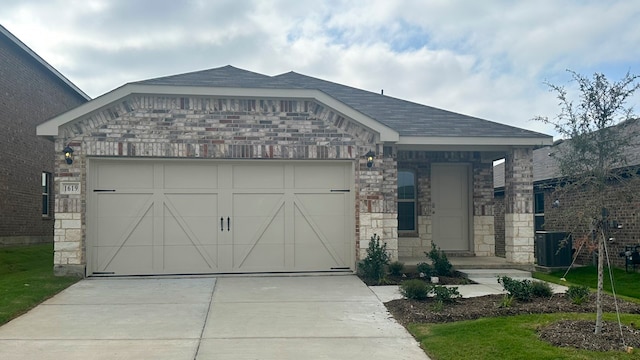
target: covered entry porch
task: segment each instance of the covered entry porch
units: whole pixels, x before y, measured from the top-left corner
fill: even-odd
[[[474,149],[464,148],[458,150],[420,149],[399,148],[397,152],[397,179],[398,259],[408,265],[426,261],[425,252],[429,251],[433,243],[446,252],[456,268],[488,268],[513,267],[515,263],[527,266],[534,264],[534,230],[532,174],[532,146],[512,147],[487,146]],[[505,158],[506,178],[505,224],[504,228],[505,242],[504,257],[496,257],[496,228],[494,224],[495,206],[493,194],[493,162]]]

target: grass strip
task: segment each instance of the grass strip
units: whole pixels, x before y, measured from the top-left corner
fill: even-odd
[[[26,312],[79,280],[75,277],[56,277],[53,273],[53,244],[13,247],[0,247],[0,325],[4,324],[14,318]]]
[[[598,352],[556,347],[538,339],[536,330],[554,322],[566,319],[572,320],[576,319],[593,320],[595,325],[595,314],[576,314],[561,313],[557,314],[538,314],[490,318],[441,324],[410,324],[408,329],[416,337],[431,359],[435,360],[456,359],[460,360],[527,359],[535,360],[558,359],[639,359],[638,349],[632,354],[620,352]],[[622,314],[622,320],[625,324],[640,323],[640,315]],[[615,314],[604,314],[605,321],[616,321]]]
[[[577,285],[585,285],[595,290],[597,287],[597,268],[592,266],[580,267],[571,269],[565,277],[566,281],[560,281],[566,271],[556,271],[549,273],[534,273],[534,277],[538,279],[555,283],[567,286],[572,284]],[[616,294],[628,299],[635,299],[636,303],[640,298],[640,273],[632,272],[627,273],[624,269],[612,268]],[[609,272],[608,268],[604,268],[604,290],[608,293],[612,294]]]

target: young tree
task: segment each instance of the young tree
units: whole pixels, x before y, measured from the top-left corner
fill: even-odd
[[[625,196],[631,193],[628,184],[637,171],[629,169],[628,159],[632,148],[637,145],[639,122],[634,119],[633,107],[627,107],[627,102],[639,88],[638,75],[627,74],[618,82],[609,82],[603,73],[595,73],[591,79],[569,70],[577,85],[578,95],[576,104],[564,87],[547,83],[551,91],[556,93],[559,100],[560,113],[554,118],[538,117],[534,119],[552,125],[561,136],[568,140],[555,147],[550,155],[554,157],[561,176],[554,194],[558,198],[562,198],[569,194],[581,194],[579,210],[563,206],[560,211],[569,225],[591,229],[592,236],[586,236],[582,241],[590,241],[593,248],[597,247],[598,259],[597,310],[596,318],[595,333],[599,334],[602,329],[602,306],[604,247],[609,236],[608,196],[605,190],[609,184],[616,184],[619,196]]]

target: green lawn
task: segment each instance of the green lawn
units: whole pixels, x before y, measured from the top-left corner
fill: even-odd
[[[0,247],[0,325],[20,315],[79,280],[73,277],[54,277],[53,272],[53,244],[18,247]]]
[[[554,359],[639,359],[638,350],[631,354],[620,352],[597,352],[555,347],[538,339],[536,329],[547,324],[564,319],[578,319],[595,320],[594,315],[590,314],[546,314],[542,315],[530,315],[490,318],[441,324],[409,324],[409,330],[418,340],[429,356],[434,360],[454,359],[458,360],[521,359],[533,360]],[[640,315],[632,315],[622,314],[622,321],[627,324],[633,323],[640,324]],[[615,314],[605,314],[605,320],[615,321]]]
[[[559,271],[548,274],[542,273],[535,273],[533,276],[539,279],[564,285],[576,284],[577,285],[585,285],[593,289],[597,289],[597,268],[590,266],[583,267],[571,269],[565,277],[567,282],[559,281],[566,271]],[[640,299],[640,273],[631,272],[627,273],[624,269],[613,268],[613,275],[616,292],[616,294],[631,298]],[[605,268],[604,275],[604,287],[605,291],[611,293],[611,283],[608,268]]]

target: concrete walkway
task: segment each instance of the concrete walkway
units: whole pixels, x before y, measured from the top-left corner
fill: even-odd
[[[110,279],[83,280],[27,313],[0,328],[0,356],[3,360],[24,359],[234,359],[354,359],[428,359],[415,340],[391,318],[379,298],[355,276],[336,276],[185,278]]]
[[[449,287],[457,287],[459,292],[463,298],[477,297],[494,294],[506,294],[501,284],[497,282],[498,275],[506,275],[518,280],[527,279],[533,281],[542,281],[531,278],[531,272],[510,269],[506,271],[499,269],[475,269],[473,270],[466,270],[469,279],[476,283],[475,284],[465,285],[446,285]],[[391,286],[374,286],[370,288],[382,302],[386,302],[397,299],[401,299],[404,297],[400,294],[398,286],[393,285]],[[549,283],[554,293],[565,293],[568,288],[564,286],[551,283]]]

